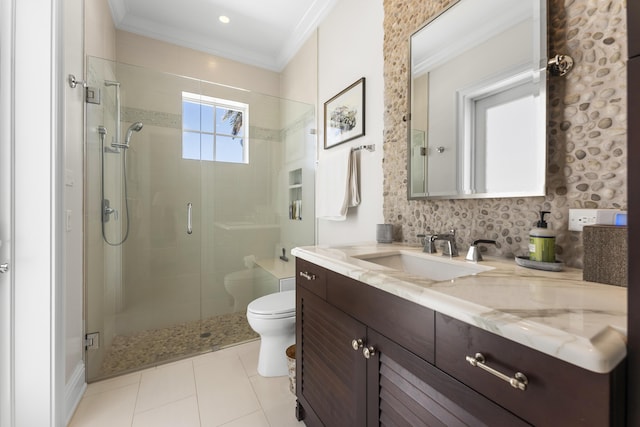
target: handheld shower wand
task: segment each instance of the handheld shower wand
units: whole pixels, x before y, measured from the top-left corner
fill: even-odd
[[[134,131],[139,132],[143,127],[143,123],[141,122],[134,122],[128,129],[125,136],[125,145],[128,147],[130,143],[131,136]]]
[[[143,127],[143,123],[141,122],[135,122],[128,128],[126,133],[125,138],[124,144],[115,143],[111,145],[114,147],[121,148],[125,148],[125,149],[129,148],[130,144],[130,140],[133,132],[139,132]]]

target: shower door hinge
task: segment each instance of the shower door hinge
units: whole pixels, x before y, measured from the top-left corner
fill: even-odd
[[[94,350],[99,349],[99,332],[95,332],[93,333],[89,333],[85,335],[85,350]]]
[[[96,104],[100,104],[101,102],[101,97],[100,88],[96,87],[87,86],[86,88],[85,86],[85,99],[87,103]]]

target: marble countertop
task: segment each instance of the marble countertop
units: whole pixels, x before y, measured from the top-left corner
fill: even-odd
[[[377,244],[373,243],[344,246],[313,246],[294,248],[291,254],[303,259],[488,331],[593,372],[608,373],[626,357],[627,319],[627,288],[582,281],[582,270],[567,268],[560,272],[550,272],[525,268],[517,265],[514,260],[488,257],[478,264],[494,269],[473,275],[445,281],[430,280],[359,259],[354,256],[412,251],[426,257],[443,258],[439,255],[422,254],[422,248],[397,244]],[[453,262],[467,263],[462,252]]]

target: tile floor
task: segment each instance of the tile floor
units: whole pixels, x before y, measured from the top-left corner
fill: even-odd
[[[130,374],[90,384],[68,427],[212,427],[216,426],[235,427],[275,427],[304,426],[304,422],[297,422],[295,415],[295,396],[289,392],[288,377],[264,378],[257,374],[259,340]]]

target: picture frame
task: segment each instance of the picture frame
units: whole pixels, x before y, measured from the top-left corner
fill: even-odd
[[[342,91],[324,103],[324,149],[328,149],[338,145],[365,135],[365,78],[362,77]]]

